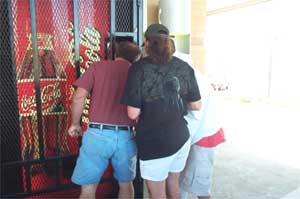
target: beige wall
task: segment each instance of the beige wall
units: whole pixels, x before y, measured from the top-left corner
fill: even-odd
[[[205,23],[206,15],[206,9],[205,0],[192,0],[191,19],[191,53],[195,67],[199,69],[201,72],[205,73],[205,60],[204,39]]]
[[[191,0],[191,21],[191,49],[190,49],[193,60],[194,66],[202,72],[204,73],[205,71],[204,62],[205,64],[205,60],[204,41],[204,30],[205,26],[206,8],[205,0]],[[159,0],[148,0],[144,2],[147,4],[147,9],[146,14],[147,12],[147,18],[146,20],[148,25],[153,23],[157,23],[158,21],[158,14]]]
[[[159,0],[146,0],[147,6],[147,25],[149,25],[153,23],[157,23],[158,21],[158,14]]]

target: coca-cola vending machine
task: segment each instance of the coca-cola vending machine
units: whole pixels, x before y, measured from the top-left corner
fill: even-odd
[[[71,97],[74,91],[72,84],[93,62],[103,60],[112,57],[110,48],[115,38],[126,37],[140,44],[142,43],[142,0],[1,0],[1,43],[0,47],[1,53],[1,198],[9,197],[20,198],[30,197],[39,198],[77,198],[80,191],[79,187],[71,183],[70,179],[79,150],[81,139],[72,138],[67,135],[67,130],[71,121],[70,112]],[[116,196],[118,188],[117,184],[112,175],[112,170],[110,166],[105,173],[98,188],[97,195],[100,198]],[[82,121],[83,129],[87,127],[88,120],[89,98],[83,112]],[[135,183],[136,189],[136,197],[141,197],[142,191],[141,181],[139,176]]]

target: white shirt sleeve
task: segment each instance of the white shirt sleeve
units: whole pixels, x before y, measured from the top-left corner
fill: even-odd
[[[219,110],[220,112],[218,97],[213,90],[212,86],[210,84],[209,80],[200,73],[197,69],[193,67],[191,55],[177,52],[173,55],[175,56],[191,65],[195,71],[195,75],[198,85],[200,91],[202,107],[199,111],[188,111],[188,113],[185,117],[188,123],[189,132],[191,136],[192,144],[196,142],[205,137],[215,134],[221,127],[219,115],[220,115]]]

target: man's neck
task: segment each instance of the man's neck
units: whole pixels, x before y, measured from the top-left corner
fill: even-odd
[[[122,61],[125,61],[131,63],[129,61],[121,57],[117,57],[116,56],[115,61],[120,61],[118,60]]]

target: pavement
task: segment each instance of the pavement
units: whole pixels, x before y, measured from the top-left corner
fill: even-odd
[[[223,103],[223,114],[224,128],[227,142],[218,148],[215,165],[212,190],[212,199],[300,199],[300,131],[299,127],[300,109],[299,107],[276,103],[271,103],[264,101],[243,101],[228,99]],[[188,198],[196,198],[192,196]]]

